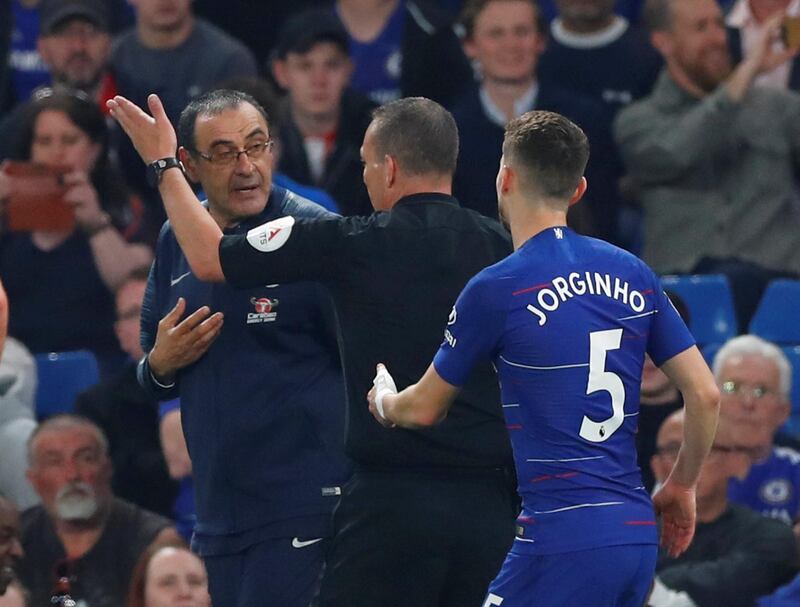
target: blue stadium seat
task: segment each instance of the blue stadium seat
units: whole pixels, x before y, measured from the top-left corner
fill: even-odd
[[[726,277],[722,275],[667,275],[660,278],[664,289],[674,292],[683,300],[688,308],[690,317],[689,327],[700,347],[712,344],[721,344],[737,334],[737,323],[730,286]]]
[[[749,332],[768,340],[780,344],[800,344],[800,280],[774,280],[769,284],[749,325]]]
[[[790,418],[784,426],[784,431],[795,436],[800,436],[800,344],[793,346],[787,346],[782,348],[792,366],[792,387],[790,396],[792,407],[792,412]]]
[[[36,416],[40,420],[59,413],[67,413],[72,411],[78,394],[82,391],[96,384],[99,380],[98,364],[92,352],[85,350],[78,351],[45,353],[35,355],[38,375],[38,386],[36,396]]]

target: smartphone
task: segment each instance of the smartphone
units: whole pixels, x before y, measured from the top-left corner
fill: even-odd
[[[788,16],[784,18],[782,25],[782,38],[787,48],[792,49],[800,49],[800,17],[790,17]]]
[[[64,197],[67,189],[64,183],[64,176],[70,169],[66,167],[51,167],[25,162],[10,161],[5,163],[3,171],[9,179],[9,193],[4,208],[6,228],[12,231],[71,231],[75,224],[74,213],[71,206],[65,202]]]

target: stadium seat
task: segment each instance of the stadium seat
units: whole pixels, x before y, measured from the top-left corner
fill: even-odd
[[[775,280],[769,284],[749,325],[749,332],[778,344],[795,344],[800,345],[800,280]]]
[[[737,334],[737,323],[730,286],[726,277],[722,275],[667,275],[660,278],[663,288],[677,294],[685,303],[688,308],[690,317],[689,327],[700,347],[712,344],[721,344]]]
[[[93,353],[84,349],[79,351],[43,353],[35,355],[38,375],[38,385],[36,397],[36,416],[40,420],[59,413],[67,413],[72,411],[78,394],[82,391],[96,384],[99,380],[98,364]]]
[[[796,345],[782,348],[792,366],[792,385],[790,397],[791,397],[792,411],[790,418],[784,426],[784,431],[795,436],[800,436],[800,345]]]

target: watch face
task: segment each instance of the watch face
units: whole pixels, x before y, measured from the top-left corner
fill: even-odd
[[[173,167],[183,168],[180,163],[176,158],[161,158],[147,165],[146,172],[146,177],[148,184],[152,187],[157,187],[160,182],[163,172],[167,169]]]

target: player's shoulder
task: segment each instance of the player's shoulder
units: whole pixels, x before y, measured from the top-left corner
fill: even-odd
[[[575,234],[575,236],[581,243],[585,250],[588,258],[595,260],[600,264],[608,264],[608,267],[621,270],[643,274],[648,277],[655,277],[655,272],[641,259],[634,254],[622,248],[601,239],[595,238],[588,236]]]

